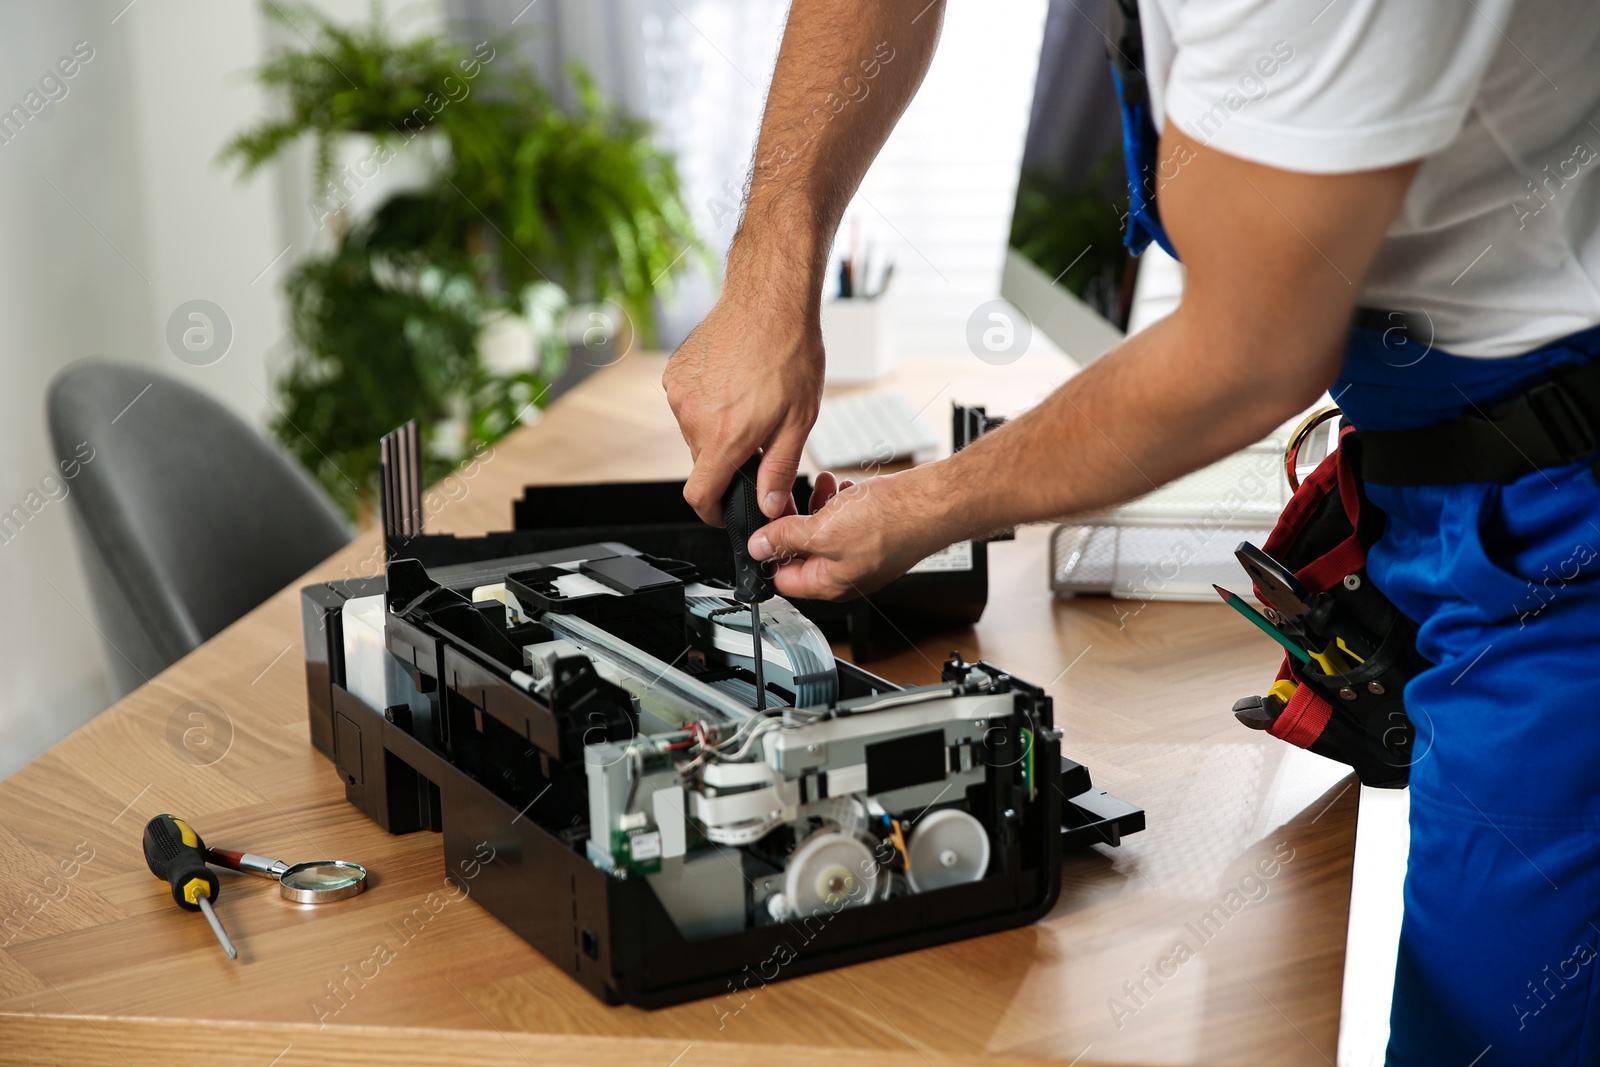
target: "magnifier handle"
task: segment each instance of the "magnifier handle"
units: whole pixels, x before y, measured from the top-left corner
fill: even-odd
[[[206,861],[217,866],[274,880],[281,878],[282,874],[290,868],[281,861],[249,853],[226,849],[206,848],[205,853]]]

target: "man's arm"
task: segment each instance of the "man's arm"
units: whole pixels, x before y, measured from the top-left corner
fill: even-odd
[[[768,518],[794,511],[790,492],[820,400],[823,372],[819,303],[828,252],[843,212],[868,167],[921,82],[936,48],[944,0],[793,0],[766,104],[744,214],[729,253],[725,285],[717,305],[671,359],[662,382],[695,462],[684,496],[706,522],[721,526],[720,501],[734,470],[758,448],[764,449],[757,498]]]
[[[1160,158],[1186,161],[1159,191],[1163,220],[1186,266],[1185,292],[1178,309],[1067,382],[1040,405],[946,460],[864,482],[827,499],[815,515],[786,517],[756,532],[750,544],[758,558],[797,556],[777,571],[776,585],[784,595],[838,599],[872,591],[943,545],[1017,525],[1093,510],[1130,499],[1254,442],[1315,400],[1337,377],[1345,331],[1365,273],[1411,180],[1416,164],[1339,176],[1297,174],[1243,161],[1197,145],[1169,126]]]

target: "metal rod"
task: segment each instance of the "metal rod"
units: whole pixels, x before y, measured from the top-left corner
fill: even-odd
[[[764,660],[762,640],[762,628],[759,605],[753,602],[749,605],[752,620],[754,671],[756,687],[756,695],[755,710],[760,711],[765,710],[766,704],[764,673]]]
[[[399,438],[399,449],[400,499],[399,503],[400,529],[401,536],[408,542],[414,534],[411,525],[412,470],[411,459],[411,425],[408,423],[401,428]]]
[[[204,895],[199,895],[197,901],[202,913],[210,925],[219,942],[230,959],[238,959],[238,952],[216,915],[208,898]]]
[[[380,515],[383,527],[386,548],[394,542],[395,533],[392,515],[394,505],[392,444],[390,435],[385,435],[380,441]]]
[[[594,624],[579,617],[556,612],[547,612],[540,620],[554,632],[578,645],[580,649],[597,655],[636,676],[686,699],[726,720],[741,723],[753,717],[751,709],[718,689],[615,637]]]
[[[408,502],[408,521],[411,537],[419,537],[423,532],[423,515],[422,500],[425,488],[422,483],[422,464],[420,434],[416,420],[408,422],[408,459],[411,490]]]

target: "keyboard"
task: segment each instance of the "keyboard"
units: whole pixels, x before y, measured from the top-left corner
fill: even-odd
[[[932,458],[939,448],[938,438],[920,418],[905,396],[898,391],[880,390],[823,400],[807,446],[814,461],[824,469],[859,468],[900,460],[921,461]]]

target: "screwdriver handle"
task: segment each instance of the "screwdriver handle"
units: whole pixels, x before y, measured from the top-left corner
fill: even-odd
[[[762,603],[775,595],[775,589],[771,581],[772,561],[757,561],[749,554],[748,541],[751,535],[767,522],[758,506],[756,496],[757,474],[762,457],[759,450],[735,471],[723,501],[723,514],[733,553],[735,598],[744,604]]]
[[[169,814],[162,814],[151,819],[144,829],[143,840],[144,855],[149,868],[155,876],[168,882],[175,902],[187,911],[200,911],[199,898],[204,897],[215,903],[221,888],[216,874],[206,865],[204,857],[205,846],[198,834],[184,821]]]

